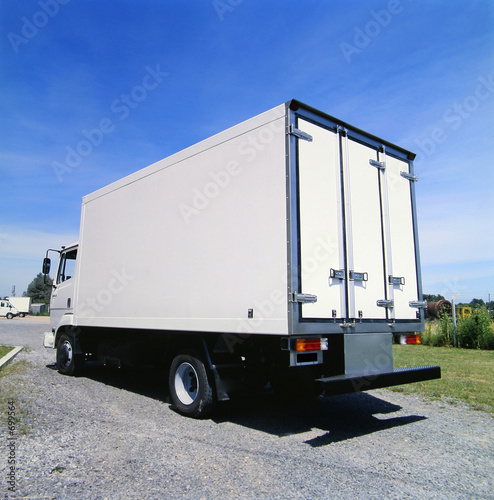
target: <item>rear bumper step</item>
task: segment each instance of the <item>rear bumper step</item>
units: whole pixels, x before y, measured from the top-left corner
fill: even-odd
[[[440,366],[425,366],[423,367],[397,368],[390,371],[374,373],[352,374],[347,374],[317,379],[316,381],[322,384],[324,391],[324,395],[336,395],[370,390],[380,388],[428,380],[441,378]]]

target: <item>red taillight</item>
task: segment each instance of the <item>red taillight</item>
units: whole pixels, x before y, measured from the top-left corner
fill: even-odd
[[[401,344],[406,345],[420,345],[421,343],[421,336],[416,334],[412,334],[410,335],[402,335],[400,341]]]
[[[295,347],[297,352],[317,351],[328,350],[328,340],[324,338],[323,339],[319,338],[300,338],[296,339],[296,343]]]

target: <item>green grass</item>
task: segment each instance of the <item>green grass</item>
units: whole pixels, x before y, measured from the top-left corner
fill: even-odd
[[[436,347],[420,345],[393,345],[394,367],[437,365],[441,367],[441,379],[415,383],[402,386],[397,386],[391,389],[400,392],[421,394],[433,399],[449,398],[464,401],[475,409],[482,410],[494,413],[494,397],[492,387],[494,379],[494,351],[465,349],[458,349],[447,347]],[[455,402],[449,400],[450,404]]]
[[[7,354],[12,350],[13,350],[13,347],[9,346],[6,346],[0,345],[0,358],[1,358]]]

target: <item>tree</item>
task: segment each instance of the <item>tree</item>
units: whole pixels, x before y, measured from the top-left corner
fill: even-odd
[[[470,305],[472,308],[485,307],[485,303],[483,299],[478,299],[474,298],[470,303]]]
[[[39,273],[28,286],[27,291],[27,296],[31,298],[32,302],[37,303],[44,303],[48,304],[50,300],[51,293],[53,280],[46,276],[46,284],[43,273]]]
[[[445,297],[441,295],[425,294],[423,294],[423,298],[428,302],[437,302],[441,300],[445,300]]]

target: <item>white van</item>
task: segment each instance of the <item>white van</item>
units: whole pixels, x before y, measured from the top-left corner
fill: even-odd
[[[0,317],[6,317],[7,319],[11,319],[14,317],[19,315],[19,311],[7,300],[0,300]]]

